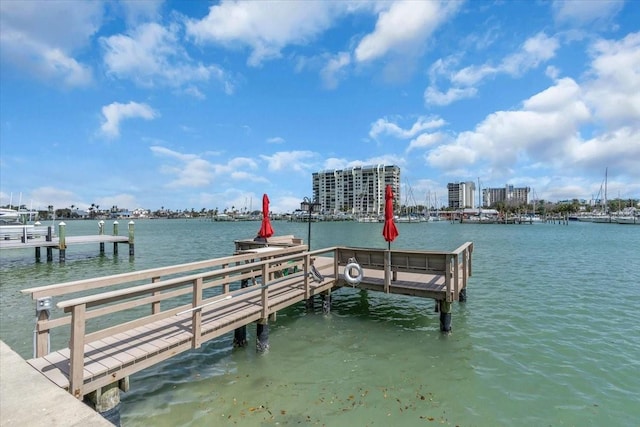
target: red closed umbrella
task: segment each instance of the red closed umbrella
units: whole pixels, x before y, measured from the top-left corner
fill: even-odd
[[[399,233],[394,222],[393,201],[393,191],[390,184],[389,186],[387,183],[385,191],[385,219],[382,234],[384,238],[389,244],[390,249],[390,244],[399,234]]]
[[[263,194],[262,207],[262,212],[263,216],[262,220],[261,227],[258,233],[258,237],[265,238],[271,237],[275,233],[271,225],[269,215],[269,199],[267,194]]]

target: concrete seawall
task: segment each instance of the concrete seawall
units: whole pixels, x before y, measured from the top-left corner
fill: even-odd
[[[64,390],[55,385],[30,366],[21,357],[2,341],[0,341],[0,426],[4,427],[15,426],[46,426],[50,427],[63,426],[114,426],[88,406],[83,403]]]

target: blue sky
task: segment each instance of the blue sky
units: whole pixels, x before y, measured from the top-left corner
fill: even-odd
[[[87,206],[160,209],[260,209],[261,194],[268,193],[274,213],[295,210],[304,196],[311,196],[311,174],[316,171],[382,163],[399,165],[404,183],[418,203],[426,203],[428,193],[446,205],[446,183],[479,179],[483,187],[530,186],[539,200],[589,199],[598,194],[608,168],[608,197],[640,198],[640,2],[632,1],[294,1],[22,1],[0,1],[0,205],[21,202],[31,208]]]

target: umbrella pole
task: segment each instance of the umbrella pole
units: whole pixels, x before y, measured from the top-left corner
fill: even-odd
[[[384,271],[384,291],[385,293],[389,293],[390,289],[391,275],[391,263],[390,250],[389,250],[385,252]]]

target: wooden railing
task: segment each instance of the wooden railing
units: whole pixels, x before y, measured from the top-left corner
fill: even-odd
[[[446,298],[447,302],[458,301],[460,292],[467,284],[467,279],[472,275],[471,258],[473,250],[473,242],[466,242],[452,252],[437,251],[391,250],[367,248],[345,247],[338,248],[337,260],[340,267],[345,265],[354,258],[363,269],[385,270],[385,292],[388,292],[390,287],[398,272],[444,275],[446,287]]]
[[[261,309],[260,318],[266,318],[273,312],[269,302],[269,291],[272,286],[282,285],[286,281],[292,284],[302,283],[307,297],[311,295],[309,273],[314,256],[320,253],[335,252],[336,248],[321,251],[301,252],[299,248],[276,249],[268,254],[261,254],[258,260],[256,254],[240,255],[212,261],[125,274],[98,279],[93,279],[41,288],[23,290],[35,296],[49,293],[63,295],[68,292],[89,289],[102,289],[142,278],[151,278],[152,282],[70,299],[57,303],[57,307],[69,314],[58,319],[42,319],[37,322],[38,334],[49,334],[52,328],[67,324],[71,325],[69,345],[70,352],[69,381],[69,390],[79,398],[87,391],[83,384],[84,375],[85,345],[142,326],[191,313],[191,348],[198,348],[202,341],[201,327],[203,310],[210,306],[228,299],[240,299],[257,289],[261,292],[259,305]],[[111,317],[118,313],[139,308],[145,306],[152,307],[151,314],[135,316],[132,320],[88,332],[88,322],[93,319]],[[182,276],[165,279],[158,279],[163,275],[205,267],[218,267]],[[45,340],[37,340],[36,355],[43,356],[48,352],[42,345]],[[229,289],[232,283],[239,284],[243,280],[253,284],[245,288]],[[159,310],[160,301],[174,303],[170,308]],[[218,287],[216,295],[206,296],[205,290]],[[187,298],[191,296],[190,303],[184,304],[181,299]],[[331,275],[337,278],[337,272],[332,267]]]
[[[39,301],[48,300],[47,305],[53,307],[52,298],[97,291],[102,292],[110,289],[127,287],[113,295],[118,297],[127,295],[128,291],[143,282],[152,282],[149,286],[151,295],[137,304],[131,306],[131,308],[146,304],[150,305],[152,315],[160,313],[160,302],[167,299],[190,293],[191,289],[175,289],[174,294],[168,295],[161,294],[162,288],[165,284],[169,288],[179,288],[181,281],[194,280],[188,276],[178,276],[182,274],[202,270],[204,276],[213,272],[222,271],[231,274],[228,270],[223,270],[231,264],[245,264],[257,258],[271,258],[294,253],[300,253],[306,249],[305,245],[293,247],[277,249],[263,255],[250,254],[238,255],[165,267],[151,269],[103,277],[86,279],[40,287],[24,289],[21,293],[31,295],[32,299]],[[50,331],[55,328],[66,325],[71,324],[71,316],[65,316],[51,319],[50,310],[39,310],[36,325],[36,333],[34,353],[34,357],[42,357],[49,352]],[[105,310],[92,312],[88,318],[102,316]],[[228,291],[228,282],[222,282],[223,292]],[[233,280],[242,280],[242,276]],[[175,277],[170,280],[164,278]]]

